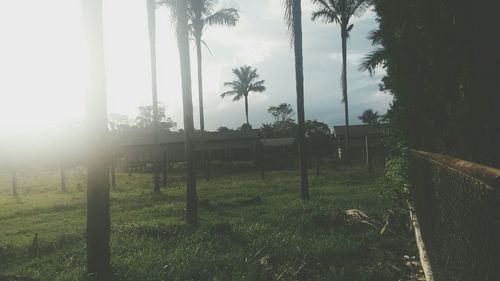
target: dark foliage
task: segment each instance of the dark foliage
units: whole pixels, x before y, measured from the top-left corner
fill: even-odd
[[[499,42],[494,22],[495,16],[491,9],[485,9],[486,0],[477,2],[448,0],[419,1],[415,0],[376,0],[375,5],[378,16],[380,38],[378,39],[384,49],[387,76],[383,80],[381,88],[394,96],[394,101],[387,116],[393,125],[393,129],[410,147],[414,148],[442,153],[489,165],[500,166],[500,130],[497,110],[500,104],[500,97],[497,83],[500,63]]]
[[[371,125],[374,125],[379,123],[380,117],[379,113],[376,110],[375,113],[372,109],[368,109],[364,111],[363,111],[362,115],[361,115],[358,117],[363,123]]]

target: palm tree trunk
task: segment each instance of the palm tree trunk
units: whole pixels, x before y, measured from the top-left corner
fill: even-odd
[[[182,83],[184,120],[185,140],[186,170],[187,187],[186,200],[186,222],[189,224],[197,224],[197,203],[196,180],[196,163],[194,147],[194,133],[193,110],[192,100],[191,77],[189,45],[189,31],[187,15],[188,8],[187,5],[187,1],[181,0],[177,0],[177,29],[178,45],[180,57],[180,63]]]
[[[201,38],[197,36],[196,41],[197,56],[198,78],[198,82],[199,104],[200,126],[201,136],[201,158],[202,166],[205,165],[206,180],[209,181],[210,179],[208,163],[205,160],[205,150],[204,133],[205,129],[204,120],[204,116],[203,93],[203,88],[202,65],[202,53]]]
[[[157,81],[156,66],[156,19],[155,15],[156,1],[154,0],[148,0],[147,4],[148,14],[148,24],[150,44],[151,72],[152,91],[153,113],[153,162],[154,166],[153,170],[154,176],[154,192],[159,194],[160,190],[160,169],[159,153],[160,153],[158,137],[159,126],[158,109]]]
[[[247,125],[251,125],[249,123],[249,115],[248,111],[249,113],[248,98],[248,94],[246,95],[244,95],[245,103],[245,109],[246,121]]]
[[[308,201],[310,196],[309,193],[306,155],[305,143],[306,145],[305,132],[305,121],[304,98],[304,89],[303,66],[302,39],[301,5],[301,0],[293,0],[293,5],[292,9],[293,17],[294,44],[295,58],[296,82],[297,100],[298,124],[298,142],[299,164],[299,169],[301,181],[301,198]]]
[[[201,133],[205,130],[204,119],[204,115],[203,94],[203,88],[202,67],[202,53],[201,38],[196,38],[197,59],[198,75],[198,84],[199,104],[200,126]]]
[[[349,115],[348,106],[347,83],[347,48],[346,44],[347,40],[347,24],[341,26],[342,32],[341,30],[342,36],[342,61],[343,59],[342,66],[342,89],[343,99],[345,107],[345,128],[346,132],[345,141],[345,151],[344,156],[346,161],[348,162],[350,157],[349,156]]]
[[[110,276],[110,221],[108,157],[108,132],[105,77],[102,18],[102,0],[87,0],[82,2],[82,8],[88,47],[89,66],[87,96],[87,134],[89,145],[87,181],[88,181],[87,194],[87,223],[86,227],[87,251],[87,272],[100,280],[108,280]]]
[[[112,153],[110,155],[110,169],[111,183],[110,181],[111,186],[111,190],[116,190],[117,185],[116,182],[116,170],[115,155],[116,154]]]
[[[17,172],[15,167],[13,167],[11,172],[12,186],[12,190],[14,197],[17,197],[18,195],[18,185],[17,176]]]
[[[61,190],[62,192],[66,192],[67,191],[66,184],[66,173],[64,161],[61,157],[60,164],[60,168]]]

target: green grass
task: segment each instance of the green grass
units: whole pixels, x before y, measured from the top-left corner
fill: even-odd
[[[186,227],[183,221],[185,193],[180,180],[172,183],[158,196],[151,192],[151,176],[146,174],[119,174],[118,181],[119,189],[111,194],[112,234],[112,263],[115,280],[145,281],[150,280],[395,280],[403,280],[407,274],[401,259],[404,255],[413,255],[415,250],[410,241],[388,232],[382,235],[378,231],[366,226],[324,226],[313,223],[312,216],[325,216],[337,209],[359,208],[372,217],[381,221],[387,210],[397,206],[384,194],[393,187],[382,181],[382,172],[367,173],[364,167],[353,164],[348,167],[330,162],[319,177],[310,176],[311,202],[304,202],[299,199],[299,179],[296,171],[269,172],[262,181],[258,172],[218,177],[209,182],[200,179],[198,186],[199,198],[210,200],[210,207],[200,209],[200,223],[198,227]],[[24,276],[49,281],[85,280],[85,192],[76,191],[76,186],[84,183],[84,175],[74,171],[68,174],[68,193],[60,192],[57,173],[29,171],[19,173],[19,199],[10,195],[10,185],[7,175],[0,176],[0,275]],[[240,201],[259,195],[263,203],[254,205],[242,205]],[[394,231],[412,237],[403,224],[392,226]],[[38,245],[35,251],[31,245],[36,232],[38,236]]]

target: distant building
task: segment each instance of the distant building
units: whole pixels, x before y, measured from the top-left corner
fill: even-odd
[[[350,157],[353,159],[365,159],[366,151],[366,142],[368,139],[370,153],[372,158],[379,158],[384,156],[383,133],[385,125],[382,124],[378,125],[353,125],[349,126],[349,147]],[[345,148],[346,129],[345,126],[334,126],[334,136],[339,147],[339,155],[344,154]]]
[[[195,150],[200,156],[202,148],[211,160],[226,160],[251,159],[256,152],[260,137],[258,130],[250,130],[246,131],[222,132],[205,132],[203,135],[199,132],[195,134]],[[131,133],[115,136],[115,142],[117,154],[126,165],[141,165],[153,162],[153,135],[151,131],[140,131],[135,133]],[[160,158],[162,161],[175,162],[180,162],[185,161],[185,155],[184,134],[179,132],[172,132],[164,131],[159,134]]]

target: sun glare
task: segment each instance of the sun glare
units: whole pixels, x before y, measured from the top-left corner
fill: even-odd
[[[0,34],[2,34],[2,43],[0,47],[0,76],[3,80],[0,84],[0,127],[2,131],[26,131],[56,126],[71,120],[81,118],[83,113],[82,101],[83,97],[82,85],[83,75],[81,24],[79,1],[60,0],[56,1],[0,1]]]
[[[0,1],[0,32],[3,42],[0,46],[0,101],[0,132],[5,133],[20,133],[24,135],[31,132],[57,129],[76,122],[83,122],[85,115],[85,69],[83,33],[81,18],[81,0],[26,0],[24,1]],[[150,85],[149,53],[145,1],[125,0],[110,0],[104,2],[104,38],[106,55],[108,111],[130,115],[134,114],[138,106],[151,103]],[[166,85],[179,88],[179,74],[175,71],[178,67],[177,51],[172,32],[165,31],[170,25],[166,9],[159,9],[158,42],[158,60],[170,61],[167,65],[159,62],[158,69],[159,75],[166,78],[159,82],[160,91]],[[172,102],[180,107],[181,103],[173,97]],[[119,10],[113,8],[120,5]]]

